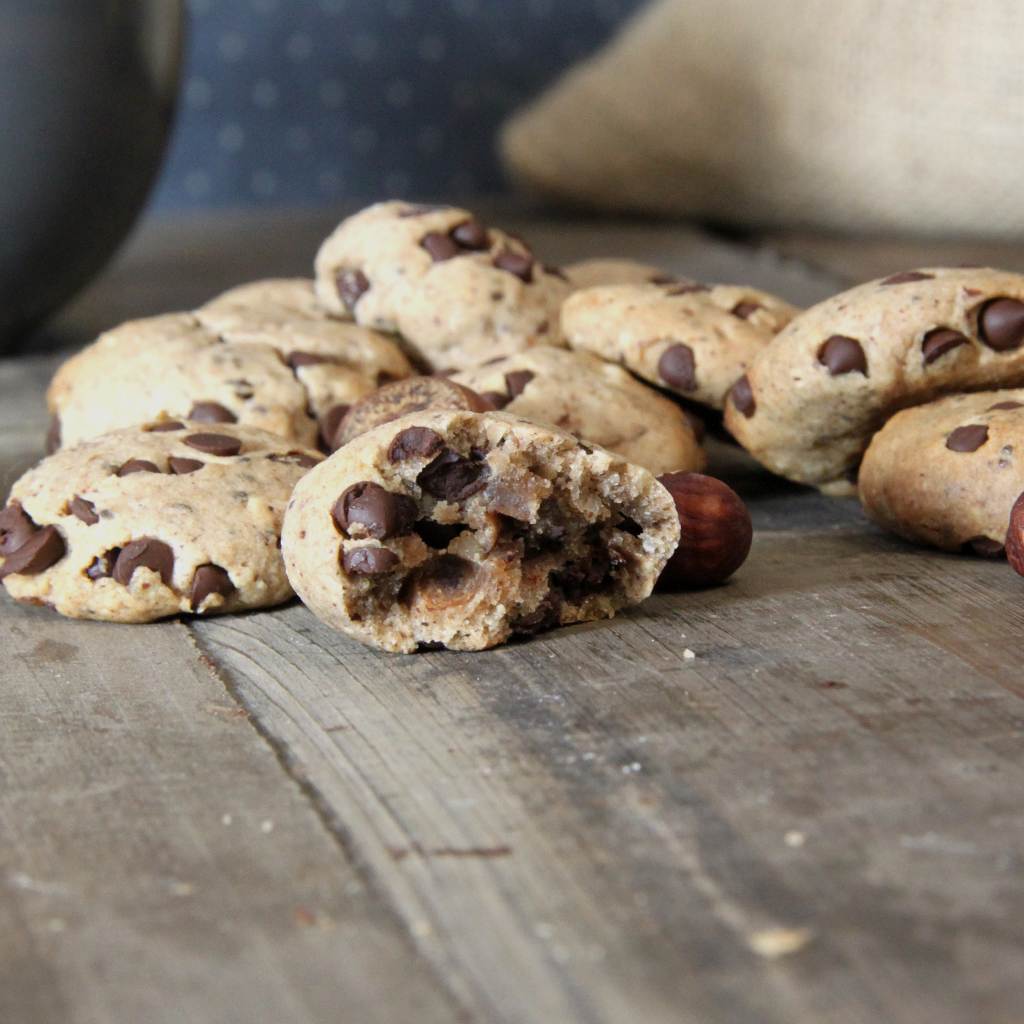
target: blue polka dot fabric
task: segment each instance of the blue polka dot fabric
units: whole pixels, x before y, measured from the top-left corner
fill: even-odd
[[[447,199],[498,194],[508,189],[496,160],[494,138],[500,122],[570,65],[598,48],[646,0],[190,0],[188,45],[175,133],[153,204],[158,208],[326,204],[347,198],[420,197]]]

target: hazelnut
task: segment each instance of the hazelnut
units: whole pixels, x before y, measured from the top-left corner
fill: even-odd
[[[1020,575],[1024,576],[1024,493],[1016,499],[1011,511],[1009,526],[1006,536],[1005,545],[1006,556],[1012,568]]]
[[[661,575],[659,585],[664,588],[696,588],[718,584],[735,572],[747,557],[752,543],[753,528],[749,511],[736,493],[726,484],[712,477],[692,472],[674,472],[657,477],[674,499],[680,521],[681,535],[678,546]]]

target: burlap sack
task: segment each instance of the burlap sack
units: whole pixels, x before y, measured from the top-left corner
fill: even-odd
[[[640,14],[604,52],[572,72],[505,126],[501,142],[512,175],[550,196],[608,209],[682,215],[742,226],[807,226],[863,233],[916,233],[1020,237],[1024,231],[1024,1],[1015,0],[661,0]]]

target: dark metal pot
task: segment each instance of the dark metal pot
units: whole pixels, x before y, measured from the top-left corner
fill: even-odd
[[[0,0],[0,353],[10,352],[19,338],[86,284],[113,253],[140,211],[159,168],[169,130],[178,75],[183,14],[181,0]]]

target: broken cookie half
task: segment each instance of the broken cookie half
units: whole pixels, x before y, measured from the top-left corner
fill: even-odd
[[[679,540],[679,520],[670,494],[647,470],[554,427],[528,422],[507,414],[442,410],[410,414],[360,435],[303,478],[294,491],[281,536],[289,580],[303,601],[324,621],[363,642],[388,651],[409,653],[426,646],[476,651],[548,627],[607,617],[646,598]]]

